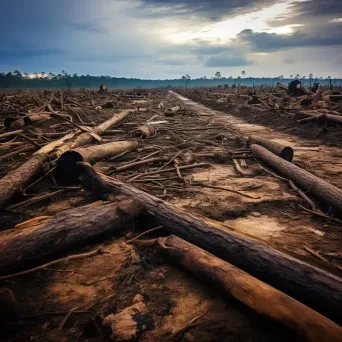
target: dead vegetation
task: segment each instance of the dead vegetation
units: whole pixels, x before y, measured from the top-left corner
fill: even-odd
[[[0,315],[4,339],[12,341],[105,341],[109,339],[121,341],[270,341],[277,340],[338,341],[341,335],[342,290],[340,244],[342,198],[339,157],[341,100],[338,89],[303,89],[297,85],[293,90],[280,85],[276,88],[200,89],[182,91],[182,95],[231,115],[213,111],[174,93],[161,90],[110,91],[102,87],[101,91],[18,91],[0,96],[0,117],[3,123],[0,134],[0,199],[2,230],[0,234]],[[260,123],[275,129],[252,125],[248,123]]]

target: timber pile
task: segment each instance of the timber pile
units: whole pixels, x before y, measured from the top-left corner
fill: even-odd
[[[22,334],[15,321],[53,316],[51,321],[35,321],[22,331],[38,340],[67,340],[72,334],[77,340],[86,341],[94,335],[99,340],[140,340],[181,341],[192,328],[203,333],[213,320],[207,312],[200,313],[186,324],[166,333],[158,331],[160,320],[161,295],[152,302],[158,287],[156,279],[164,279],[165,273],[159,270],[149,281],[148,270],[158,267],[156,263],[147,264],[146,260],[160,254],[164,265],[171,263],[178,265],[201,281],[209,282],[271,322],[276,322],[306,341],[339,341],[341,334],[342,280],[339,266],[329,262],[336,258],[328,255],[319,260],[329,265],[323,270],[261,241],[228,229],[224,224],[177,207],[172,201],[197,197],[207,189],[222,190],[253,201],[261,198],[250,195],[247,187],[240,189],[223,187],[213,182],[196,181],[194,175],[213,170],[219,165],[234,167],[238,177],[256,177],[263,171],[251,172],[261,161],[283,176],[303,199],[304,209],[340,224],[338,217],[342,207],[342,191],[290,163],[297,152],[290,147],[258,136],[243,137],[211,116],[200,114],[192,111],[170,95],[159,90],[119,91],[21,91],[0,96],[0,118],[3,125],[0,132],[0,203],[2,226],[0,233],[0,322],[11,338]],[[267,111],[278,111],[280,101],[290,107],[291,100],[283,99],[288,90],[273,90],[269,97],[262,93],[247,95],[242,88],[231,94],[218,89],[213,95],[207,90],[193,90],[193,99],[206,94],[204,98],[221,103],[250,101],[248,105]],[[58,282],[65,282],[64,298],[54,302],[53,310],[42,314],[36,305],[39,300],[44,308],[57,287]],[[319,95],[328,103],[329,116],[339,105],[328,92]],[[141,237],[129,238],[137,228],[143,231],[154,226],[147,239]],[[27,295],[37,297],[36,304],[21,312]],[[317,93],[304,96],[311,99],[310,111],[318,107]],[[69,292],[75,291],[76,285],[82,287],[81,296],[71,299]],[[80,271],[69,269],[77,263],[84,266]],[[110,288],[103,286],[109,281],[119,285]],[[327,214],[318,210],[310,195]],[[79,323],[77,315],[86,315]],[[92,269],[87,263],[98,262]]]

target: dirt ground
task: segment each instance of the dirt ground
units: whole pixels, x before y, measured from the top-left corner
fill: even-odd
[[[170,158],[183,149],[191,153],[196,162],[206,162],[209,166],[181,171],[183,179],[179,181],[174,171],[160,176],[160,180],[132,182],[138,187],[185,209],[224,223],[228,229],[265,241],[270,245],[340,276],[341,272],[333,265],[342,265],[340,250],[342,225],[329,219],[314,216],[300,208],[306,204],[289,186],[264,165],[255,159],[247,159],[243,168],[245,175],[238,174],[233,163],[212,158],[214,151],[224,144],[226,149],[245,151],[245,147],[238,137],[256,134],[290,144],[294,149],[296,164],[342,189],[342,162],[339,144],[340,128],[334,128],[333,137],[282,129],[276,123],[241,112],[230,114],[206,107],[174,92],[159,91],[142,99],[126,103],[127,108],[144,107],[146,111],[137,111],[120,126],[121,133],[104,137],[104,142],[122,140],[132,136],[132,129],[155,115],[160,115],[154,120],[167,120],[168,124],[159,124],[156,136],[140,141],[140,153],[148,153],[151,146],[163,146],[166,157]],[[245,306],[222,293],[210,284],[204,283],[171,263],[151,248],[136,248],[124,242],[153,227],[150,221],[142,221],[100,242],[79,247],[66,255],[82,253],[100,248],[106,253],[90,258],[71,261],[27,275],[0,281],[0,287],[10,289],[16,298],[17,306],[11,316],[11,310],[0,309],[3,324],[0,338],[4,341],[98,341],[119,340],[103,322],[103,317],[120,312],[134,303],[138,294],[148,310],[147,319],[134,341],[261,341],[302,341],[287,329],[258,315]],[[95,200],[76,183],[65,187],[64,192],[47,200],[16,211],[1,211],[2,230],[13,228],[16,224],[36,216],[53,215],[61,211],[91,203]],[[106,173],[113,165],[120,166],[136,159],[134,151],[117,160],[97,162],[95,168]],[[185,109],[185,114],[176,118],[165,118],[157,106],[162,101],[168,107],[179,105]],[[1,177],[28,158],[26,153],[14,159],[5,160],[0,169]],[[96,118],[89,113],[84,115],[84,121],[102,122],[116,113],[115,109],[103,110]],[[143,165],[136,170],[114,175],[122,181],[155,169]],[[49,190],[54,182],[47,176],[32,190],[31,195]],[[330,262],[320,261],[305,250],[304,245],[324,255]],[[198,182],[212,186],[225,187],[239,192],[194,185]],[[148,234],[149,238],[168,234],[162,230]],[[325,214],[332,215],[322,203],[314,201]],[[11,204],[24,200],[24,195],[18,195]],[[51,123],[43,123],[39,130],[48,129]],[[193,325],[188,323],[199,316]],[[188,127],[194,130],[190,137]],[[291,120],[283,125],[291,126]]]

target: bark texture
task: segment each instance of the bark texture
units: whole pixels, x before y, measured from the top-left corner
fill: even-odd
[[[292,147],[281,144],[255,135],[251,135],[250,137],[249,135],[249,143],[252,144],[258,144],[264,147],[273,153],[282,158],[289,161],[292,161],[294,153]]]
[[[54,154],[54,158],[59,158],[63,153],[72,149],[89,144],[93,142],[94,138],[91,134],[87,133],[81,133],[77,138],[70,141],[64,144],[57,149]],[[96,135],[101,136],[106,130],[111,128],[119,123],[126,118],[129,114],[131,110],[124,110],[119,113],[111,118],[100,125],[92,128],[91,131],[95,133]]]
[[[342,278],[304,262],[272,247],[259,240],[231,231],[221,223],[194,214],[168,203],[130,185],[96,172],[91,166],[83,164],[85,183],[88,188],[92,191],[99,189],[103,192],[110,192],[126,194],[144,203],[147,211],[157,222],[171,232],[197,245],[240,268],[260,279],[283,291],[318,311],[330,317],[341,319],[342,315]]]
[[[77,162],[86,162],[93,163],[99,160],[114,156],[126,151],[132,151],[138,147],[138,142],[134,141],[119,141],[115,142],[74,149],[66,152],[60,157],[58,162],[57,173],[62,179],[66,181],[68,180],[72,181],[78,178],[80,174],[79,167],[77,167]]]
[[[39,150],[27,161],[18,168],[10,172],[0,180],[0,209],[4,207],[7,202],[19,191],[26,186],[31,179],[39,172],[45,162],[47,162],[50,158],[55,159],[60,157],[62,153],[74,148],[91,143],[95,139],[90,133],[82,133],[74,139],[74,136],[80,132],[78,130],[65,135],[61,138],[46,145]],[[129,114],[129,110],[124,110],[110,119],[100,125],[93,128],[93,132],[98,135],[101,135],[106,130],[112,127],[120,122]],[[52,155],[50,153],[58,148],[56,152]]]
[[[102,235],[119,229],[131,222],[140,214],[142,207],[138,202],[125,196],[121,196],[117,201],[112,203],[86,206],[65,211],[59,213],[54,217],[37,218],[23,223],[10,230],[0,232],[0,273],[4,273],[13,268],[17,269],[46,259],[51,256],[68,250],[77,246],[93,240]]]
[[[253,153],[257,155],[261,160],[279,172],[279,173],[299,186],[303,191],[309,195],[311,194],[322,201],[335,210],[337,214],[341,215],[342,211],[342,190],[323,180],[295,165],[275,155],[260,145],[252,144],[250,147]]]
[[[175,260],[188,271],[192,273],[197,277],[213,283],[217,285],[227,293],[246,305],[256,312],[270,319],[272,319],[292,330],[307,341],[314,342],[325,342],[340,341],[342,334],[342,328],[338,325],[322,315],[280,291],[263,282],[225,261],[220,259],[200,248],[176,236],[169,236],[169,237],[157,239],[155,242],[159,245],[162,253]]]

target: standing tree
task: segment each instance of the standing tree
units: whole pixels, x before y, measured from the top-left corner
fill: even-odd
[[[293,77],[293,75],[290,75],[290,79],[294,78]]]
[[[244,71],[241,72],[242,77],[245,77],[246,76],[246,72]]]
[[[298,79],[300,78],[300,75],[298,74],[296,74],[295,78]]]
[[[221,79],[222,77],[220,72],[218,70],[215,74],[216,79]]]
[[[14,75],[19,78],[22,78],[22,75],[19,70],[15,70],[13,73],[13,75]]]
[[[187,88],[188,83],[191,78],[190,75],[186,74],[185,76],[183,75],[181,79],[185,81],[186,87]]]
[[[309,78],[310,80],[313,79],[313,75],[314,74],[310,73]]]

